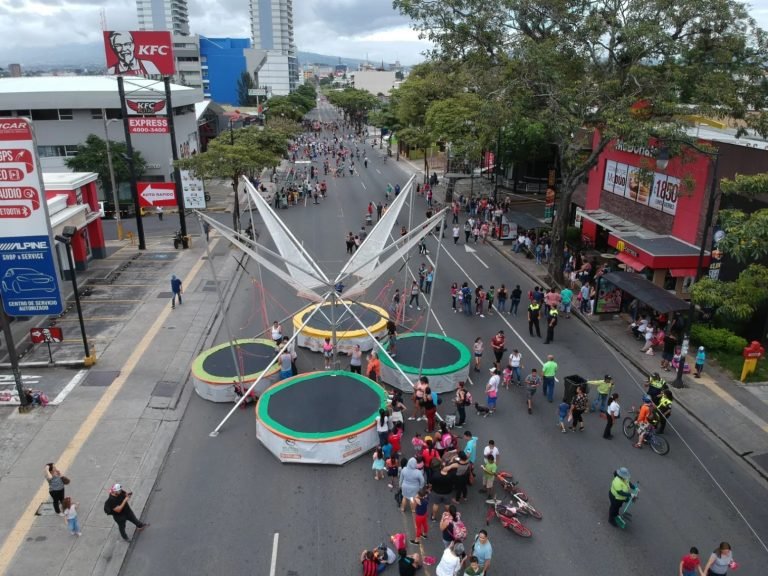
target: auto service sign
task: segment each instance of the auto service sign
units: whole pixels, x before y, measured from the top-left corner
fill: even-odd
[[[138,182],[137,185],[140,207],[168,207],[177,205],[175,189],[175,183],[171,182]]]
[[[59,277],[52,246],[50,223],[31,121],[23,118],[0,118],[0,293],[6,313],[11,316],[26,316],[60,314],[63,310],[63,301],[59,284]]]
[[[103,35],[106,56],[107,74],[123,76],[172,76],[174,72],[174,64],[172,36],[170,31],[104,31]]]

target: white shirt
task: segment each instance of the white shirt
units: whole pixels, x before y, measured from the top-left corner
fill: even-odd
[[[380,416],[376,416],[376,424],[377,432],[388,432],[389,430],[389,419],[386,415],[384,418],[384,423],[382,426]]]
[[[276,328],[273,324],[273,326],[271,330],[272,339],[274,340],[278,340],[282,338],[282,328],[279,324]]]
[[[613,399],[607,407],[607,414],[614,418],[618,418],[620,414],[620,405]]]
[[[520,367],[522,358],[522,356],[520,353],[516,354],[512,353],[509,358],[509,366],[514,367]]]
[[[435,572],[436,576],[455,576],[457,573],[462,560],[452,552],[451,548],[446,548],[438,565]]]
[[[493,454],[494,460],[497,460],[499,453],[499,452],[498,448],[494,446],[492,448],[490,445],[485,447],[484,452],[484,456],[486,457]]]
[[[494,374],[489,380],[486,387],[486,392],[497,392],[500,382],[500,377],[498,374]]]

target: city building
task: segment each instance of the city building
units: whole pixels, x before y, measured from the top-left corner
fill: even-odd
[[[350,86],[358,89],[367,91],[375,96],[383,95],[387,97],[390,96],[392,90],[398,88],[401,82],[397,78],[397,72],[367,69],[349,72],[348,71],[347,76]]]
[[[690,286],[697,272],[701,246],[706,247],[702,266],[710,269],[710,276],[718,277],[720,264],[712,261],[713,252],[712,223],[716,221],[718,209],[724,200],[716,186],[723,178],[732,178],[737,174],[754,174],[768,171],[768,142],[755,137],[735,138],[735,130],[716,129],[699,126],[691,129],[690,135],[698,140],[698,146],[718,151],[717,174],[713,174],[713,158],[683,145],[684,157],[671,157],[666,167],[657,163],[663,143],[651,142],[645,147],[634,147],[617,140],[603,150],[596,166],[590,171],[588,183],[574,194],[574,202],[578,207],[576,215],[584,240],[600,253],[616,250],[617,268],[639,273],[652,283],[688,299]],[[707,222],[707,211],[713,192],[712,181],[715,177],[712,220]]]
[[[50,77],[0,78],[0,117],[30,117],[33,121],[42,171],[48,172],[70,172],[64,163],[67,158],[76,155],[78,145],[83,144],[90,134],[116,141],[125,141],[116,77],[110,76]],[[200,149],[195,104],[203,100],[201,91],[172,83],[171,88],[176,138],[181,158]],[[141,179],[147,181],[170,181],[172,175],[170,134],[132,134],[133,148],[141,153],[147,164],[146,170]],[[164,98],[162,85],[151,79],[131,78],[126,80],[128,99]],[[122,199],[127,186],[123,185],[120,189]]]
[[[200,36],[200,55],[204,96],[219,103],[235,105],[239,104],[238,89],[238,81],[246,68],[246,59],[244,51],[250,48],[251,44],[249,39],[243,38],[209,38]]]
[[[299,71],[296,47],[294,41],[292,0],[250,0],[252,48],[245,52],[247,70],[253,74],[258,87],[264,88],[273,95],[287,95],[299,86]]]
[[[47,173],[43,171],[43,180],[53,236],[61,235],[65,227],[73,226],[77,231],[71,239],[73,258],[76,270],[86,270],[91,259],[107,258],[106,245],[100,215],[98,193],[98,174],[89,172]],[[70,275],[65,245],[57,241],[55,247],[59,270],[64,278],[68,279]]]
[[[187,4],[187,0],[136,0],[139,30],[169,30],[175,35],[189,35],[190,30]]]
[[[22,68],[20,64],[16,63],[9,64],[8,69],[8,70],[11,77],[21,77],[22,75]]]
[[[202,63],[200,49],[200,37],[197,35],[181,35],[173,34],[173,45],[175,65],[175,73],[173,77],[173,81],[182,85],[198,89],[202,92],[204,88]]]

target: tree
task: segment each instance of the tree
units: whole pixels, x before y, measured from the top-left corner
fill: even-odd
[[[762,304],[768,300],[768,268],[761,265],[753,264],[746,268],[735,281],[726,281],[714,280],[707,277],[701,279],[692,286],[691,296],[696,304],[704,308],[714,309],[716,315],[726,320],[744,321],[751,318]]]
[[[249,95],[249,89],[257,88],[252,75],[246,70],[241,73],[237,83],[238,105],[243,106],[257,106],[257,97]]]
[[[488,99],[496,99],[546,127],[556,149],[557,164],[562,182],[553,229],[551,275],[562,282],[563,249],[573,193],[597,161],[602,150],[616,138],[646,145],[653,135],[681,140],[686,138],[680,116],[698,112],[743,119],[752,125],[768,127],[764,114],[753,114],[749,111],[766,109],[766,89],[763,79],[766,39],[748,15],[745,5],[732,0],[693,0],[683,5],[662,0],[639,2],[632,0],[549,0],[533,3],[529,0],[394,0],[394,6],[413,19],[418,30],[435,45],[432,57],[459,64],[471,75],[471,82],[464,85]],[[591,146],[584,146],[584,139],[579,137],[585,130],[594,135]],[[643,115],[633,112],[633,105],[647,101]]]
[[[328,94],[328,100],[335,106],[341,109],[349,120],[354,123],[357,131],[360,131],[367,120],[367,113],[379,105],[379,100],[372,94],[366,91],[348,87],[341,91],[332,92]]]
[[[112,189],[107,156],[106,141],[91,133],[87,138],[84,144],[78,145],[76,156],[65,159],[65,165],[71,170],[81,172],[93,172],[98,173],[104,190],[108,195],[112,193]],[[130,169],[128,163],[124,158],[127,154],[127,149],[124,142],[110,141],[110,149],[115,176],[115,180],[119,189],[119,182],[130,181]],[[135,174],[138,179],[144,172],[146,168],[146,162],[139,151],[133,150],[133,159]]]

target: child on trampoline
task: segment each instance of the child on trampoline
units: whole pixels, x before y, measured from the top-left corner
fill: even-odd
[[[331,342],[329,337],[326,337],[324,342],[322,348],[324,359],[324,370],[330,370],[331,368],[333,353],[333,346]]]

